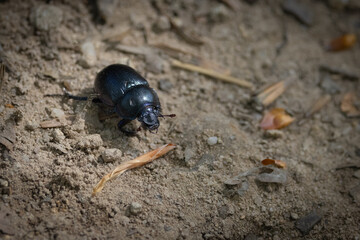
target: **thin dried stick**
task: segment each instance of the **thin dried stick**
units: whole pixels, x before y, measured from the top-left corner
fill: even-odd
[[[251,89],[253,88],[253,84],[244,80],[240,79],[227,75],[218,73],[211,70],[194,65],[181,62],[173,59],[171,64],[175,67],[181,68],[187,70],[197,72],[226,82],[233,83],[245,88],[249,88]]]
[[[114,178],[128,170],[134,168],[141,166],[154,160],[162,156],[176,147],[176,145],[172,144],[166,144],[154,150],[134,159],[123,163],[121,164],[117,167],[110,173],[104,176],[94,188],[92,193],[92,197],[93,196],[98,192],[102,190],[106,182]]]
[[[131,28],[128,29],[120,33],[106,36],[103,39],[103,41],[110,42],[120,42],[131,32]]]

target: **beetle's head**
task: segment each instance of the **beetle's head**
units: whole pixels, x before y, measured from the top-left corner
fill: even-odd
[[[142,125],[142,128],[147,129],[151,132],[155,131],[159,128],[160,124],[158,118],[160,114],[159,108],[152,106],[149,106],[145,107],[138,118]]]

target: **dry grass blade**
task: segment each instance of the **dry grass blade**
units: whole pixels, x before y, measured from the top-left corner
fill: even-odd
[[[225,69],[214,62],[197,55],[189,51],[169,45],[165,43],[152,43],[154,44],[150,44],[150,46],[153,46],[165,52],[170,56],[178,59],[179,58],[179,54],[183,54],[192,56],[192,62],[199,66],[206,68],[214,69],[216,71],[226,75],[230,75],[230,71],[229,69]]]
[[[60,127],[72,124],[72,123],[75,119],[75,115],[67,115],[63,118],[57,118],[50,120],[44,121],[40,123],[40,127],[43,128],[53,128]]]
[[[123,163],[121,164],[117,167],[110,173],[104,176],[94,188],[92,193],[92,197],[93,196],[98,192],[102,190],[106,182],[114,178],[128,170],[134,168],[141,166],[154,160],[162,156],[176,147],[176,145],[172,144],[166,144],[154,150],[134,159]]]
[[[118,34],[105,36],[103,39],[103,41],[108,42],[114,43],[115,42],[120,42],[131,32],[131,28],[128,29]]]
[[[149,53],[150,49],[145,47],[130,46],[118,44],[113,48],[115,49],[122,52],[138,55],[145,55]]]
[[[249,88],[251,89],[253,88],[253,84],[244,80],[240,79],[224,74],[219,73],[209,69],[203,68],[195,65],[179,62],[181,61],[176,60],[172,60],[172,66],[187,70],[196,72],[215,78],[226,82],[233,83],[245,88]]]
[[[321,109],[331,100],[331,96],[329,95],[325,95],[318,99],[315,103],[305,114],[305,118],[309,118],[310,117],[315,113],[319,111]]]
[[[175,47],[165,43],[152,43],[148,45],[155,47],[164,51],[171,56],[176,57],[179,53],[193,56],[195,55],[189,51],[184,50],[180,48]]]
[[[262,104],[263,106],[267,106],[271,104],[273,102],[285,91],[289,84],[289,81],[281,81],[274,84],[273,84],[266,88],[262,91],[256,96],[256,100]]]

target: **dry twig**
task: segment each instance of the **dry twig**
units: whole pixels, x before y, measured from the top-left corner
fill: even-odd
[[[134,159],[123,163],[121,164],[117,167],[110,173],[104,176],[94,188],[92,193],[92,197],[93,196],[98,192],[102,190],[106,182],[114,178],[128,170],[134,168],[141,166],[154,160],[162,156],[168,152],[175,148],[176,145],[172,144],[166,144],[154,150]]]
[[[226,82],[233,83],[245,88],[249,88],[251,89],[253,88],[253,84],[244,80],[236,78],[235,77],[219,73],[209,69],[204,68],[194,65],[181,62],[177,60],[172,60],[171,65],[172,63],[172,66],[187,70],[196,72],[215,78]]]

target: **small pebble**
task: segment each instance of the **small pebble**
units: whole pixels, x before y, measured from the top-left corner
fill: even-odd
[[[120,216],[119,218],[119,222],[124,226],[126,226],[130,223],[130,219],[126,216]]]
[[[30,20],[33,25],[39,30],[46,31],[57,28],[61,23],[63,18],[63,13],[61,9],[59,7],[51,5],[40,5],[32,9],[30,16]]]
[[[60,129],[56,128],[55,128],[52,134],[52,136],[54,140],[54,141],[59,142],[63,141],[65,139],[65,135],[64,134]]]
[[[295,220],[299,219],[299,217],[297,213],[292,212],[291,214],[290,212],[290,215],[291,219]]]
[[[354,172],[353,176],[360,179],[360,170],[358,170]]]
[[[229,12],[226,7],[222,5],[215,6],[217,7],[212,8],[209,14],[209,19],[213,22],[224,22],[229,16]]]
[[[153,27],[153,31],[157,33],[159,33],[170,30],[171,27],[168,17],[164,16],[160,16],[155,23]]]
[[[353,198],[354,202],[359,203],[360,203],[360,184],[350,189],[349,192],[350,196]]]
[[[92,134],[94,135],[89,135],[84,137],[80,139],[77,145],[80,148],[97,148],[103,145],[103,142],[101,136],[98,134]]]
[[[72,124],[71,129],[77,132],[80,132],[84,130],[85,128],[85,120],[81,118],[78,119]]]
[[[185,149],[184,154],[185,162],[189,162],[193,157],[195,154],[192,148],[187,146]]]
[[[122,155],[122,152],[118,149],[115,148],[111,149],[105,149],[101,154],[101,156],[104,161],[105,162],[109,163],[110,162],[115,162],[115,161],[120,159]]]
[[[45,69],[43,73],[44,76],[49,78],[53,80],[55,80],[59,78],[59,74],[56,69],[52,68],[47,68],[49,69]]]
[[[9,185],[8,181],[4,179],[0,179],[0,186],[3,187],[8,187]]]
[[[309,214],[299,219],[296,223],[296,228],[298,228],[304,235],[309,233],[312,228],[323,218],[314,211]]]
[[[296,0],[285,0],[283,3],[283,10],[288,13],[293,15],[296,19],[305,24],[308,26],[312,25],[313,23],[314,15],[312,9],[306,5],[303,4],[306,4],[302,1]]]
[[[141,213],[142,209],[142,205],[140,203],[136,202],[132,202],[130,206],[128,207],[127,211],[127,215],[139,215],[137,214]]]
[[[40,126],[39,125],[39,124],[33,121],[28,121],[25,126],[25,129],[28,131],[33,131]]]
[[[218,140],[218,138],[214,136],[213,137],[209,137],[207,140],[207,144],[211,146],[217,144]]]
[[[90,40],[86,40],[85,43],[84,41],[80,47],[82,54],[83,54],[81,59],[78,62],[78,64],[84,68],[89,68],[95,65],[97,60],[97,57],[95,47],[92,41]]]
[[[325,92],[326,92],[330,94],[335,94],[340,92],[341,90],[340,86],[328,75],[325,75],[322,80],[320,85],[323,90],[324,88]]]
[[[97,0],[96,3],[99,13],[99,17],[101,17],[101,21],[102,20],[106,22],[110,22],[109,21],[112,17],[116,11],[118,2],[117,0]]]
[[[63,118],[64,118],[65,114],[63,110],[55,108],[52,108],[50,114],[50,116],[54,118],[60,118],[58,119]]]

